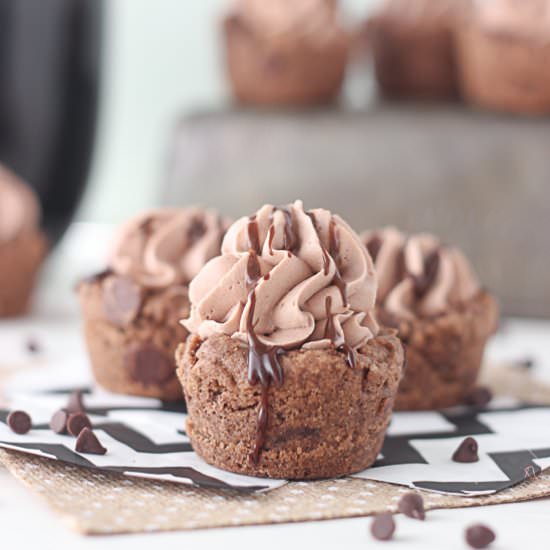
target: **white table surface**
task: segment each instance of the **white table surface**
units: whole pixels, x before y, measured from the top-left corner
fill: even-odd
[[[464,528],[472,523],[483,522],[495,529],[498,538],[491,549],[550,549],[547,525],[550,517],[550,498],[522,503],[464,509],[430,511],[425,523],[398,516],[396,534],[392,543],[376,542],[369,533],[370,518],[349,519],[270,526],[244,527],[158,534],[104,537],[84,537],[70,531],[56,515],[34,494],[0,468],[0,548],[53,548],[129,548],[136,550],[155,544],[167,549],[258,548],[262,550],[311,546],[317,550],[337,548],[387,548],[416,550],[467,549],[463,539]],[[19,370],[11,385],[20,386],[33,385],[62,372],[67,385],[87,374],[88,365],[79,332],[76,304],[71,288],[76,277],[101,266],[101,252],[111,232],[107,229],[75,226],[61,245],[47,267],[32,316],[22,320],[0,322],[0,367]],[[496,360],[530,357],[537,362],[532,374],[542,381],[550,382],[550,322],[519,320],[511,320],[504,331],[493,339],[488,349],[488,358]],[[25,368],[24,343],[29,336],[35,336],[44,346],[45,352],[38,368]]]

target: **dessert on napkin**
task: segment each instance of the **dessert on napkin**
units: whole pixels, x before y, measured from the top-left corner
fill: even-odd
[[[396,400],[396,409],[436,409],[463,403],[475,386],[487,339],[497,330],[498,306],[491,294],[482,288],[466,257],[457,248],[445,245],[437,238],[428,234],[407,235],[394,228],[390,227],[363,233],[364,242],[374,261],[379,283],[377,302],[377,317],[381,324],[397,328],[399,336],[406,346],[407,365]]]
[[[178,375],[182,383],[188,408],[187,433],[196,452],[209,463],[232,472],[277,478],[302,479],[337,477],[363,470],[374,462],[381,448],[403,368],[403,347],[393,331],[380,330],[373,316],[377,285],[372,260],[359,237],[344,220],[325,209],[304,210],[300,200],[285,207],[264,206],[254,215],[237,220],[227,231],[220,254],[207,263],[189,285],[190,315],[183,323],[192,336],[177,350]]]
[[[181,389],[175,374],[174,352],[178,343],[188,334],[178,321],[188,310],[188,283],[208,260],[219,253],[220,244],[227,224],[216,212],[197,208],[164,208],[146,212],[132,219],[120,228],[110,259],[108,269],[81,282],[78,289],[84,321],[84,331],[94,375],[100,385],[114,392],[176,400],[181,397]]]

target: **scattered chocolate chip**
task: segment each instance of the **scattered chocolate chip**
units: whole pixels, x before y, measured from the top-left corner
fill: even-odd
[[[415,492],[410,492],[403,495],[400,500],[398,504],[398,511],[411,518],[415,519],[424,520],[425,516],[424,504],[423,499],[421,495]]]
[[[478,443],[474,438],[470,437],[466,437],[455,451],[452,456],[452,460],[456,462],[465,463],[471,463],[479,461],[478,450]]]
[[[162,384],[174,376],[175,369],[175,365],[164,352],[151,344],[145,343],[141,344],[135,344],[130,347],[126,358],[130,374],[133,380],[146,386],[154,384]]]
[[[69,414],[65,409],[61,409],[56,411],[51,418],[49,425],[52,431],[58,434],[65,434],[67,430],[67,422]]]
[[[69,413],[73,413],[85,411],[85,408],[83,403],[82,394],[82,390],[77,390],[72,392],[68,400],[65,410]]]
[[[484,525],[480,524],[476,524],[466,529],[465,533],[465,537],[466,541],[472,548],[479,549],[485,548],[491,544],[495,540],[496,536],[494,532],[488,527]]]
[[[68,418],[66,426],[69,434],[75,437],[79,437],[78,436],[84,428],[92,428],[91,422],[89,418],[85,413],[81,412],[77,412],[70,415]]]
[[[16,434],[23,435],[29,432],[32,427],[32,422],[31,418],[28,413],[20,410],[10,412],[7,418],[7,423],[10,429]]]
[[[40,353],[42,348],[40,344],[37,339],[33,338],[29,338],[26,342],[26,348],[28,352],[29,353],[34,355]]]
[[[493,396],[491,392],[488,388],[484,387],[475,387],[465,398],[465,404],[472,406],[479,407],[484,407],[492,400]]]
[[[77,438],[75,446],[75,450],[81,453],[103,455],[107,453],[107,449],[103,447],[97,437],[94,433],[90,428],[85,427],[80,433]]]
[[[114,276],[106,279],[103,285],[103,307],[105,315],[109,321],[118,326],[125,326],[132,322],[138,314],[140,310],[142,302],[142,293],[140,287],[128,277],[118,276]]]
[[[391,539],[395,531],[395,522],[391,513],[383,513],[374,517],[370,527],[371,533],[374,538],[378,540],[382,540],[386,541]]]

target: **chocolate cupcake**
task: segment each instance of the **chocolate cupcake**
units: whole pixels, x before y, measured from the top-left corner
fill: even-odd
[[[548,70],[548,60],[550,56],[550,3],[546,0],[479,0],[472,2],[469,15],[457,29],[456,38],[460,81],[463,95],[469,102],[483,107],[515,113],[537,114],[550,112],[550,74]]]
[[[340,91],[344,76],[349,46],[349,37],[337,20],[336,0],[236,0],[232,11],[224,20],[224,27],[227,69],[234,96],[242,103],[262,105],[308,105],[326,103],[334,100]]]
[[[110,391],[134,395],[155,397],[165,400],[181,399],[181,388],[175,374],[174,353],[178,343],[188,334],[178,321],[189,312],[188,283],[209,259],[219,254],[221,241],[227,224],[215,212],[192,208],[166,208],[147,212],[134,218],[121,228],[111,255],[108,269],[81,282],[78,290],[84,322],[84,331],[94,375],[98,383]]]
[[[196,452],[211,464],[231,472],[275,478],[310,479],[342,476],[364,469],[374,462],[382,445],[402,371],[403,348],[394,331],[381,332],[373,318],[377,282],[371,260],[356,233],[339,217],[321,209],[304,211],[301,201],[283,208],[266,205],[253,216],[240,219],[230,227],[222,245],[222,255],[208,262],[190,285],[191,316],[183,323],[192,334],[177,352],[178,371],[188,407],[187,433]]]
[[[460,0],[387,0],[379,11],[367,23],[367,33],[374,57],[376,77],[382,94],[389,98],[436,99],[456,98],[458,89],[452,36],[452,31],[457,15]]]
[[[444,245],[436,238],[428,234],[418,234],[408,237],[393,227],[365,233],[364,241],[374,261],[379,283],[377,302],[378,321],[384,326],[397,328],[399,336],[406,346],[407,365],[396,400],[396,409],[407,410],[444,408],[462,403],[474,388],[480,367],[486,342],[497,326],[498,306],[490,293],[482,289],[465,256],[456,248]]]
[[[38,200],[31,188],[0,164],[0,317],[12,317],[24,314],[28,309],[37,274],[46,255],[47,249],[47,239],[39,227],[40,219],[40,208]]]

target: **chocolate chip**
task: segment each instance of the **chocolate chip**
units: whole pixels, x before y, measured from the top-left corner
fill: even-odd
[[[478,443],[474,438],[470,437],[466,437],[455,451],[452,456],[452,460],[456,462],[465,463],[471,463],[479,461],[478,450]]]
[[[483,407],[487,405],[491,401],[493,396],[491,392],[488,388],[484,387],[477,387],[472,390],[465,398],[465,404],[472,406],[479,407]]]
[[[142,295],[141,288],[133,281],[130,278],[121,276],[114,276],[106,279],[103,285],[103,307],[105,315],[109,321],[118,326],[126,326],[135,319],[140,310],[142,302]]]
[[[370,530],[373,537],[378,540],[382,540],[386,541],[391,539],[395,531],[395,522],[391,513],[382,513],[382,514],[375,516],[371,524]]]
[[[127,361],[129,368],[130,375],[134,381],[138,382],[146,386],[151,385],[162,384],[174,376],[175,366],[174,362],[169,359],[167,355],[152,344],[142,343],[131,346],[127,355]]]
[[[56,411],[51,418],[49,425],[52,431],[58,434],[65,434],[67,430],[67,422],[69,414],[65,409],[61,409]]]
[[[425,514],[423,498],[420,494],[414,492],[410,492],[403,495],[398,504],[398,511],[411,518],[415,519],[424,520],[425,518]]]
[[[103,455],[107,453],[107,449],[103,447],[97,437],[94,433],[90,428],[85,427],[80,433],[77,438],[75,446],[75,450],[81,453]]]
[[[471,526],[465,530],[465,537],[466,541],[472,548],[479,549],[485,548],[491,544],[495,540],[496,536],[494,532],[490,528],[486,526],[481,524]]]
[[[69,413],[83,412],[85,409],[82,398],[82,390],[77,390],[72,392],[69,398],[65,410]]]
[[[15,433],[21,435],[28,433],[32,427],[32,422],[31,418],[28,413],[20,410],[10,412],[7,418],[7,423],[10,429]]]
[[[39,342],[34,338],[29,338],[26,342],[26,347],[27,351],[31,354],[37,354],[41,352],[41,346]]]
[[[91,422],[89,418],[85,413],[81,412],[71,414],[68,418],[66,426],[68,433],[76,438],[84,428],[92,428]]]

